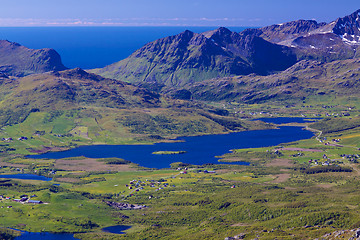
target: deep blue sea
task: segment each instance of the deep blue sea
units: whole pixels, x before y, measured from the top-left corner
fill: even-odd
[[[70,68],[80,67],[84,69],[96,68],[105,66],[121,60],[127,57],[136,50],[140,48],[147,43],[157,39],[177,34],[182,32],[188,30],[198,33],[215,29],[218,27],[0,27],[0,40],[7,40],[18,43],[29,48],[37,49],[44,48],[53,48],[60,54],[64,65]],[[240,32],[247,27],[229,27],[230,30]]]

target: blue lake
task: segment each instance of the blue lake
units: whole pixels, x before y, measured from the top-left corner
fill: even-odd
[[[50,233],[46,232],[42,233],[23,232],[22,231],[22,235],[18,237],[15,238],[15,240],[79,240],[76,238],[74,238],[73,234],[67,233]]]
[[[29,180],[36,180],[47,181],[51,181],[52,179],[53,178],[43,177],[45,176],[40,176],[32,174],[9,174],[5,175],[0,175],[0,178],[18,179]]]
[[[259,120],[264,122],[276,124],[296,123],[306,123],[320,120],[321,118],[310,118],[292,117],[277,117],[275,118],[262,118],[254,119],[253,121]]]
[[[248,131],[219,135],[210,135],[190,137],[184,137],[178,138],[183,142],[167,143],[161,143],[150,145],[106,145],[84,146],[61,152],[51,152],[40,155],[34,155],[28,156],[29,158],[40,159],[45,158],[56,159],[80,156],[85,156],[91,158],[103,158],[116,157],[124,159],[148,168],[168,168],[172,162],[180,162],[198,165],[206,164],[210,163],[215,164],[219,164],[217,157],[227,153],[232,149],[251,148],[273,146],[283,143],[295,141],[310,138],[314,135],[312,132],[304,130],[300,127],[285,126],[278,129],[266,130]],[[151,154],[157,151],[186,151],[186,154],[163,155]],[[238,164],[245,165],[249,163],[239,162]]]
[[[23,232],[21,236],[15,238],[15,240],[78,240],[78,239],[74,237],[72,233],[59,233],[41,232],[43,233],[35,232],[30,232],[20,231]],[[131,226],[117,225],[116,226],[112,226],[108,227],[102,229],[102,231],[110,233],[119,234],[125,234],[125,232],[122,232],[131,228]]]
[[[125,234],[125,232],[122,232],[131,228],[131,226],[119,225],[116,226],[112,226],[108,227],[102,229],[102,231],[116,234]]]

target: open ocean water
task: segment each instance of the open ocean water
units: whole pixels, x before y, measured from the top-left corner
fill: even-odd
[[[147,43],[157,39],[177,34],[182,32],[188,30],[198,33],[216,29],[218,27],[0,27],[0,40],[7,40],[18,43],[29,48],[37,49],[44,48],[53,48],[60,54],[64,65],[70,68],[80,67],[84,69],[89,69],[103,67],[126,58],[132,53]],[[240,32],[247,27],[229,27],[230,31]]]

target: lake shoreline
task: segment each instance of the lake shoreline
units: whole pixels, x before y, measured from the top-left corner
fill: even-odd
[[[175,143],[157,143],[145,145],[92,145],[80,146],[66,151],[58,152],[50,152],[39,155],[28,155],[27,158],[36,159],[46,158],[49,159],[57,159],[82,156],[90,158],[104,158],[115,157],[124,159],[143,167],[152,168],[169,168],[171,163],[176,162],[182,162],[197,165],[202,165],[207,163],[218,164],[229,164],[220,161],[214,156],[220,156],[228,152],[232,149],[241,148],[261,147],[274,146],[283,143],[295,141],[313,137],[314,133],[304,129],[304,125],[300,126],[280,126],[276,129],[264,130],[255,130],[236,132],[224,134],[205,135],[189,137],[179,137]],[[153,154],[153,152],[170,151],[178,151],[178,149],[188,152],[185,154]],[[235,164],[249,164],[244,162],[239,162]],[[217,146],[216,150],[211,146]]]

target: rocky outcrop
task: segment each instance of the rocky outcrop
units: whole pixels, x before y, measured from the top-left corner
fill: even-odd
[[[20,77],[36,73],[41,73],[51,71],[59,71],[64,70],[67,68],[62,64],[60,55],[53,49],[42,49],[36,50],[27,48],[17,43],[6,41],[8,40],[0,40],[0,73],[8,75]]]
[[[360,10],[358,10],[353,13],[342,18],[339,18],[327,24],[325,23],[318,23],[312,20],[302,20],[281,24],[274,25],[258,29],[251,29],[244,31],[254,35],[259,36],[271,42],[286,46],[291,47],[298,58],[298,60],[309,59],[316,59],[329,62],[334,60],[347,59],[359,56],[360,38]]]
[[[318,23],[313,20],[298,20],[281,24],[277,24],[257,29],[248,29],[243,32],[244,33],[248,32],[256,35],[270,42],[282,44],[282,43],[308,33],[327,24],[325,23]]]
[[[126,203],[116,202],[106,201],[105,203],[110,206],[119,210],[137,210],[147,208],[147,206],[145,205],[132,204]]]

